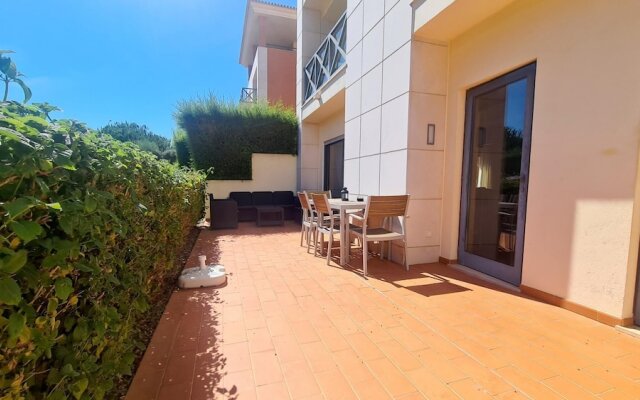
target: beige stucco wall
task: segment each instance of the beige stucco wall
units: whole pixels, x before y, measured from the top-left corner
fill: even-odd
[[[207,181],[207,193],[213,193],[215,199],[222,199],[227,198],[230,192],[235,191],[296,191],[296,169],[297,157],[292,155],[282,154],[270,154],[254,153],[252,156],[252,180],[211,180]]]
[[[533,61],[537,61],[531,156],[522,284],[550,293],[619,318],[631,317],[638,242],[637,211],[634,216],[634,201],[636,197],[640,124],[640,53],[636,50],[640,39],[640,2],[628,0],[615,1],[585,0],[519,0],[449,43],[449,75],[448,79],[442,239],[442,256],[456,259],[458,235],[465,93],[467,89]]]
[[[344,115],[343,111],[339,111],[321,122],[317,124],[304,123],[301,137],[300,154],[300,172],[301,176],[300,187],[301,190],[323,190],[324,154],[324,144],[328,141],[344,135]]]

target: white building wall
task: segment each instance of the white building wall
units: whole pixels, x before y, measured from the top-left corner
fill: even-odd
[[[410,0],[349,0],[348,5],[347,63],[345,105],[345,184],[353,194],[374,195],[410,194],[409,218],[407,222],[407,255],[409,263],[436,262],[439,257],[439,239],[442,199],[442,146],[426,146],[426,125],[436,120],[434,115],[444,111],[444,97],[445,91],[431,86],[411,74],[413,53],[421,51],[423,47],[412,43],[412,9]],[[393,253],[400,256],[400,250]]]

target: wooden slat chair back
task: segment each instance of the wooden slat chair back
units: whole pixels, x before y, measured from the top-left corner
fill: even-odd
[[[307,252],[309,251],[311,243],[311,236],[315,228],[315,220],[313,216],[313,211],[309,202],[307,195],[303,192],[298,192],[297,194],[301,205],[302,211],[302,217],[300,245],[303,246],[303,239],[306,239],[307,247]]]
[[[402,217],[406,216],[406,212],[409,196],[407,195],[400,195],[396,196],[368,196],[367,207],[365,211],[365,218],[367,219],[371,217],[385,218],[392,217]]]
[[[314,237],[314,243],[317,254],[318,247],[321,254],[324,247],[324,236],[326,233],[329,237],[327,251],[327,265],[329,265],[330,261],[333,242],[333,236],[335,233],[339,233],[339,216],[333,213],[330,206],[327,195],[323,193],[322,194],[312,193],[311,196],[315,211],[316,225]],[[317,246],[318,233],[321,237],[321,247]]]
[[[369,196],[367,200],[367,206],[365,210],[364,216],[360,217],[356,215],[352,216],[354,220],[354,224],[350,226],[350,231],[356,236],[363,240],[363,267],[364,275],[367,276],[367,265],[369,242],[380,242],[380,258],[383,258],[383,248],[382,243],[386,241],[402,240],[405,248],[403,258],[403,263],[408,271],[408,266],[406,262],[406,247],[405,222],[409,198],[409,195],[398,195],[396,196]],[[392,231],[393,219],[403,217],[400,225],[400,232]],[[388,258],[391,258],[391,250],[392,246],[390,242],[388,248]],[[361,220],[361,226],[356,226],[355,220]]]
[[[322,195],[322,194],[326,195],[328,199],[331,199],[332,197],[331,191],[330,190],[322,191],[316,190],[310,191],[308,190],[304,192],[307,193],[308,196],[310,196],[313,194],[318,194]]]

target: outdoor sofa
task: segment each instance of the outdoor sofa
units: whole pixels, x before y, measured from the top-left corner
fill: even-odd
[[[228,199],[214,199],[212,194],[209,195],[211,207],[211,229],[233,228],[237,227],[238,222],[256,221],[258,207],[277,207],[282,208],[283,220],[300,220],[299,215],[301,212],[299,201],[291,191],[256,191],[254,192],[231,192]]]

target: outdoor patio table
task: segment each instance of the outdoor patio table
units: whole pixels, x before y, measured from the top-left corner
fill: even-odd
[[[343,201],[340,199],[328,199],[331,208],[340,212],[340,265],[344,265],[348,263],[349,259],[349,243],[348,232],[349,222],[347,216],[347,210],[361,210],[366,208],[366,203],[361,201]]]

